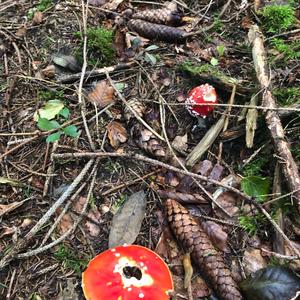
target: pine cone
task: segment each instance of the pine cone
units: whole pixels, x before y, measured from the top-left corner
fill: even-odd
[[[140,20],[130,20],[128,23],[128,28],[133,31],[137,32],[140,36],[150,39],[154,40],[158,40],[168,42],[180,42],[184,41],[186,32],[180,29],[164,25],[156,24]]]
[[[197,265],[204,276],[205,276],[221,300],[238,300],[243,299],[236,284],[231,276],[231,272],[226,265],[221,254],[212,244],[208,236],[197,222],[190,216],[188,211],[181,205],[174,200],[168,199],[165,204],[168,217],[169,224],[178,241],[181,242],[185,250],[191,254],[193,260]]]
[[[133,137],[139,147],[144,150],[148,153],[156,157],[161,158],[168,159],[169,155],[168,149],[162,145],[162,143],[152,132],[147,129],[142,128],[138,123],[134,128],[133,133]]]
[[[170,26],[179,26],[181,22],[182,16],[178,11],[171,10],[167,8],[162,8],[164,9],[149,9],[135,13],[132,16],[133,19],[139,19],[147,21],[152,23],[169,25]]]
[[[125,119],[128,121],[130,121],[130,119],[134,117],[134,115],[130,109],[130,108],[135,111],[135,112],[138,116],[142,117],[144,113],[146,108],[143,102],[142,102],[135,98],[131,99],[126,103],[129,104],[125,107],[124,112]]]

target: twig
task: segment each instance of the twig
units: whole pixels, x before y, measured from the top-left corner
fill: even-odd
[[[84,1],[82,1],[82,9],[83,29],[83,33],[82,31],[83,39],[83,62],[80,80],[78,90],[78,102],[81,108],[81,114],[85,130],[91,149],[94,150],[96,149],[89,130],[86,118],[86,106],[82,91],[83,91],[83,83],[86,70],[87,66],[87,22],[88,0],[86,6],[85,5]]]
[[[281,165],[290,191],[298,190],[300,186],[300,178],[297,165],[292,155],[288,144],[285,139],[284,131],[278,114],[274,111],[268,110],[265,114],[265,119],[274,142],[276,152],[283,162]],[[270,108],[276,108],[276,102],[270,90],[270,77],[267,72],[268,68],[266,55],[263,42],[263,37],[262,33],[257,25],[252,25],[249,31],[248,37],[250,42],[252,45],[252,50],[253,60],[258,80],[263,91],[262,100],[263,106]],[[295,203],[299,213],[300,211],[300,192],[295,192],[294,195]]]
[[[73,191],[83,179],[86,174],[89,170],[95,159],[90,159],[80,173],[73,182],[68,188],[60,197],[48,210],[43,216],[29,232],[25,237],[25,238],[20,241],[1,259],[0,264],[0,270],[6,266],[11,260],[13,260],[17,253],[20,252],[42,227],[49,219],[55,212],[58,207],[63,204],[63,203],[70,195]]]
[[[143,125],[150,131],[158,138],[163,141],[165,140],[162,136],[157,133],[151,126],[142,119],[132,107],[130,107],[125,99],[118,89],[116,87],[114,83],[108,73],[107,71],[106,73],[107,79],[108,79],[111,85],[115,90],[119,98],[126,106],[140,123]]]
[[[218,186],[220,186],[228,190],[230,190],[244,198],[249,204],[251,204],[261,212],[281,235],[296,254],[300,257],[300,253],[294,246],[289,239],[264,208],[260,204],[250,197],[237,189],[233,187],[223,184],[219,181],[208,178],[208,177],[197,174],[177,168],[157,160],[140,155],[138,154],[122,153],[94,152],[87,152],[85,153],[74,153],[54,154],[53,157],[57,159],[62,158],[86,158],[109,157],[124,158],[142,161],[153,165],[162,167],[172,171],[176,172],[193,177],[197,179],[203,180]]]
[[[135,63],[134,62],[131,62],[127,63],[123,63],[113,66],[101,68],[90,71],[85,72],[83,76],[84,79],[99,76],[105,76],[106,72],[110,73],[114,72],[131,68]],[[58,83],[72,83],[78,80],[82,77],[82,72],[63,76],[58,79]]]

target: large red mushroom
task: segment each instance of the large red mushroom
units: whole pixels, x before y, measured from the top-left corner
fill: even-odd
[[[173,283],[171,274],[167,266],[161,258],[152,251],[144,247],[135,245],[125,245],[113,248],[103,252],[91,260],[87,268],[82,276],[82,285],[85,297],[88,300],[165,300],[170,299],[170,294],[173,290]]]
[[[191,115],[197,117],[206,118],[214,109],[217,102],[217,95],[215,90],[214,87],[206,83],[196,87],[191,90],[188,94],[188,96],[185,103],[187,109]]]

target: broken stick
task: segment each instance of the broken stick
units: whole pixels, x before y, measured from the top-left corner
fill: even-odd
[[[298,169],[290,150],[288,142],[285,140],[284,131],[277,111],[271,109],[276,108],[276,102],[270,90],[270,80],[269,71],[263,41],[263,35],[260,29],[257,25],[252,25],[249,31],[248,36],[250,42],[252,46],[252,53],[256,74],[262,90],[262,106],[266,107],[265,115],[265,119],[273,140],[277,154],[281,159],[280,163],[290,191],[293,192],[292,197],[299,212],[300,212],[300,179]]]

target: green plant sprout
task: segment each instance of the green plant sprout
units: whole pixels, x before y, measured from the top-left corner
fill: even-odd
[[[52,6],[53,4],[53,0],[40,0],[37,5],[37,6],[29,10],[27,16],[30,21],[33,17],[35,12],[38,11],[42,12],[46,10]]]
[[[74,125],[70,125],[62,128],[60,123],[57,121],[61,120],[65,121],[69,118],[70,112],[68,108],[64,107],[64,103],[58,99],[54,99],[52,100],[48,100],[43,107],[36,111],[34,115],[34,119],[37,123],[38,128],[43,131],[50,131],[54,129],[58,129],[59,130],[49,135],[46,140],[47,143],[54,142],[60,139],[60,137],[64,134],[70,137],[74,138],[78,136],[77,127]]]
[[[64,245],[60,245],[58,249],[54,254],[55,259],[63,263],[64,266],[69,269],[74,270],[77,274],[81,274],[82,271],[86,268],[89,261],[90,261],[91,257],[85,254],[84,258],[79,258],[73,250],[68,247]]]

